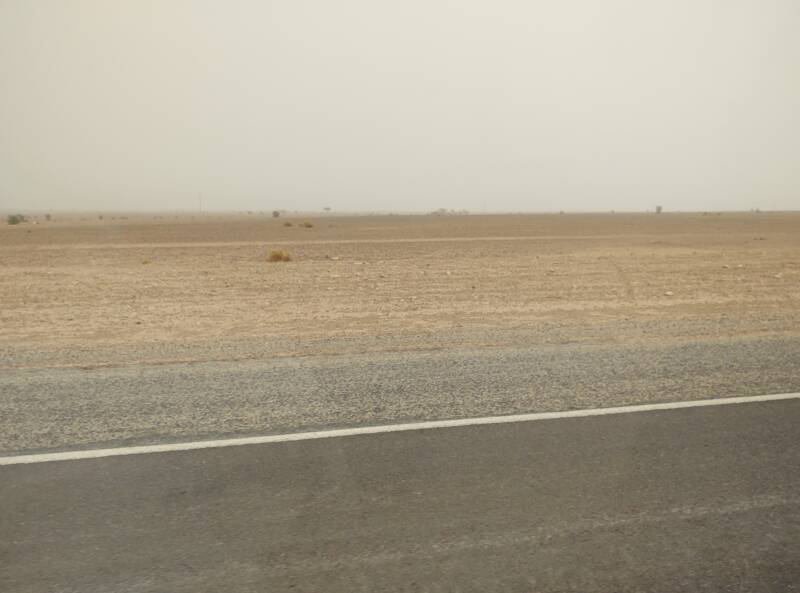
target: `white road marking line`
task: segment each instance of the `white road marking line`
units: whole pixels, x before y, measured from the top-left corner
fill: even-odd
[[[214,440],[113,448],[80,450],[49,453],[0,457],[0,466],[75,460],[120,456],[263,444],[386,433],[495,424],[503,424],[545,420],[587,417],[726,405],[800,399],[800,392],[768,395],[736,397],[590,409],[470,418],[360,427],[341,429]]]

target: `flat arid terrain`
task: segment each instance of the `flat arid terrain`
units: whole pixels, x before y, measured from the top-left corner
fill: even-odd
[[[264,215],[183,215],[75,216],[36,217],[26,224],[0,227],[0,363],[3,367],[82,366],[244,359],[296,355],[492,346],[521,340],[543,344],[652,341],[753,336],[796,336],[800,331],[800,213],[610,214],[271,217]],[[268,262],[271,250],[288,251],[291,262]]]
[[[800,214],[755,213],[309,217],[150,215],[31,222],[0,229],[2,324],[0,359],[0,498],[3,502],[0,581],[23,593],[50,590],[210,591],[215,590],[392,591],[790,591],[798,581],[800,350]],[[289,261],[270,261],[271,251],[289,252]]]

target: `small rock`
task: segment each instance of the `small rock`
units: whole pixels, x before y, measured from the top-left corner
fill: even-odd
[[[671,291],[667,291],[663,294],[666,296],[673,296],[674,294],[675,293]]]
[[[774,275],[774,278],[780,279],[783,278],[783,274],[782,273],[778,273]]]

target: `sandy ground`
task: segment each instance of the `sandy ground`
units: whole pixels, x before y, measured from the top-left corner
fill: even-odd
[[[731,336],[800,335],[800,213],[649,214],[311,217],[148,215],[58,216],[48,223],[42,216],[19,226],[0,225],[0,367],[92,365],[181,360],[214,360],[366,350],[440,348],[452,345],[475,347],[510,340],[554,342],[655,340]],[[270,264],[266,258],[272,249],[287,249],[293,261]]]

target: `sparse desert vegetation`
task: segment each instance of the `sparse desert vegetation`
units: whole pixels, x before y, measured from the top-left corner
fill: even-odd
[[[26,222],[26,216],[19,214],[11,214],[13,215],[8,215],[6,220],[8,225],[17,225]]]
[[[272,262],[287,262],[292,260],[291,255],[288,251],[282,250],[271,250],[268,255],[267,261]]]

